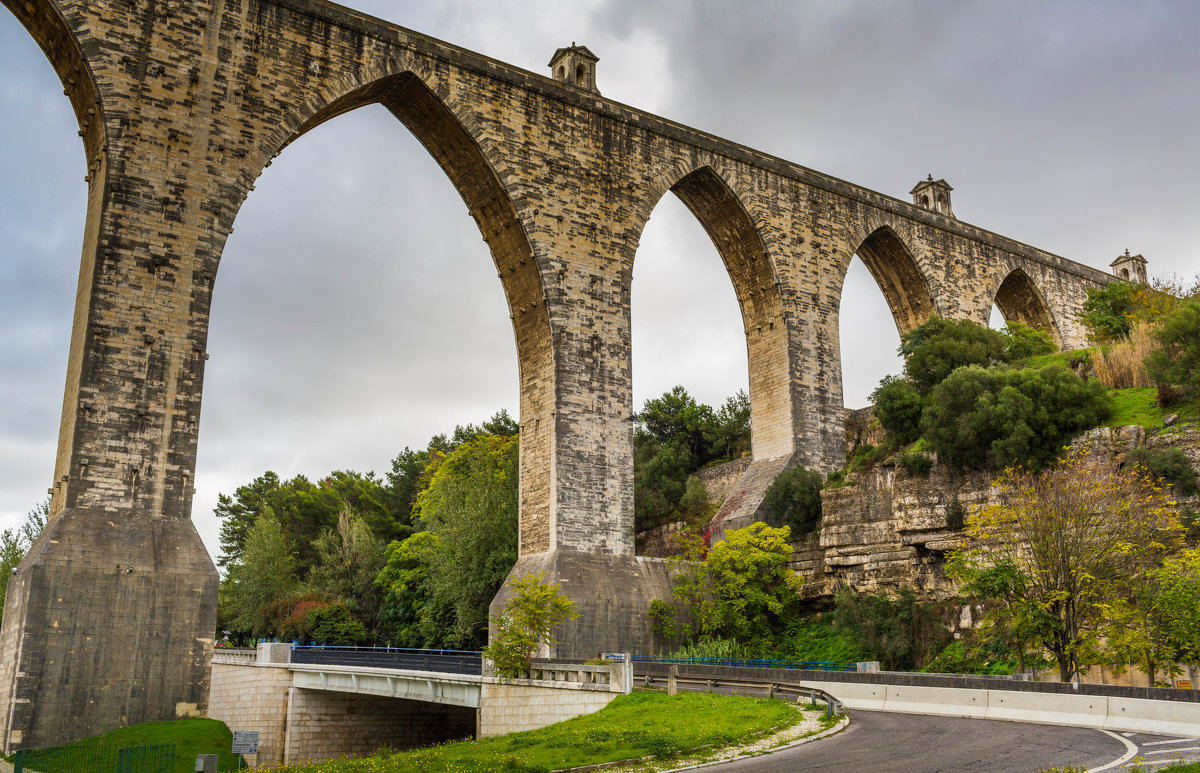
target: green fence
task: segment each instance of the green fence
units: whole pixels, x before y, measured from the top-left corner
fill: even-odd
[[[172,773],[175,760],[175,747],[171,745],[157,745],[126,748],[101,744],[75,744],[68,746],[17,751],[14,762],[14,773],[33,771],[40,773]]]

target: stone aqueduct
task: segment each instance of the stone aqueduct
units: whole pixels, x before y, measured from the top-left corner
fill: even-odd
[[[204,710],[218,576],[190,520],[206,342],[214,277],[237,212],[263,169],[305,131],[358,107],[380,102],[417,136],[456,186],[490,248],[511,311],[520,371],[520,558],[514,573],[545,569],[582,605],[584,614],[564,636],[566,655],[641,645],[645,604],[662,590],[661,567],[634,557],[629,283],[641,229],[661,197],[674,192],[703,224],[724,260],[741,308],[749,360],[754,462],[746,474],[743,507],[753,510],[774,473],[791,463],[826,469],[840,466],[844,453],[838,318],[843,277],[856,252],[876,278],[902,332],[934,313],[986,323],[994,301],[1008,318],[1043,326],[1065,347],[1084,342],[1074,317],[1088,289],[1112,276],[959,221],[937,199],[950,190],[940,181],[919,185],[909,204],[605,99],[595,88],[594,59],[582,46],[558,51],[552,78],[535,74],[320,0],[3,0],[50,58],[77,116],[88,164],[88,207],[49,525],[10,582],[0,641],[0,709],[6,748],[53,744],[110,726]]]

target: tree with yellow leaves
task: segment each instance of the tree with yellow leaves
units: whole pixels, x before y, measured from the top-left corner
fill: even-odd
[[[968,515],[967,533],[973,541],[951,564],[957,577],[970,587],[987,587],[986,576],[998,566],[1019,573],[1019,581],[1004,586],[1010,597],[992,608],[994,617],[1002,618],[1010,611],[1021,618],[1010,621],[1030,643],[1044,647],[1056,659],[1062,681],[1068,681],[1078,670],[1081,655],[1098,647],[1113,620],[1112,609],[1134,598],[1133,590],[1164,557],[1182,534],[1175,505],[1166,491],[1135,468],[1122,468],[1114,461],[1077,451],[1041,474],[1010,468],[995,481],[995,501]]]

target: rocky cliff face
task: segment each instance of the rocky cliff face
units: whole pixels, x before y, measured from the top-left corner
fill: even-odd
[[[806,577],[805,597],[814,598],[831,595],[845,585],[863,592],[894,591],[907,588],[928,599],[946,598],[955,592],[944,573],[946,553],[966,543],[961,524],[967,513],[994,499],[996,492],[991,485],[992,473],[959,473],[936,463],[927,477],[911,475],[887,462],[855,477],[849,486],[823,491],[823,521],[819,532],[795,543],[795,559],[791,567]],[[1175,446],[1187,454],[1194,467],[1200,467],[1200,427],[1189,425],[1151,433],[1138,426],[1094,429],[1077,440],[1074,447],[1120,458],[1135,448]],[[1199,503],[1193,501],[1180,503],[1195,510]]]
[[[865,592],[894,592],[907,587],[926,599],[949,598],[956,591],[944,574],[946,553],[964,544],[962,522],[968,513],[996,496],[990,482],[995,474],[982,472],[960,473],[936,463],[927,476],[913,475],[888,462],[865,472],[848,476],[849,485],[824,491],[821,529],[794,542],[795,558],[790,566],[805,577],[804,597],[814,601],[830,597],[844,586]],[[1094,453],[1121,457],[1134,448],[1174,446],[1185,452],[1195,468],[1200,469],[1200,426],[1190,424],[1148,433],[1143,427],[1098,428],[1081,437],[1074,445],[1090,449]],[[646,555],[672,555],[675,535],[684,530],[684,524],[670,524],[645,535]],[[740,468],[710,472],[713,479],[733,479],[744,470]],[[726,486],[712,486],[709,497],[715,501],[729,493]],[[863,433],[854,432],[856,442],[870,442]],[[1200,501],[1181,503],[1194,510],[1200,508]]]

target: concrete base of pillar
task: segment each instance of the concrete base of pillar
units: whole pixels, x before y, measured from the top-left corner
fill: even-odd
[[[0,730],[5,751],[62,744],[133,723],[204,715],[208,696],[208,661],[211,656],[216,617],[218,574],[190,519],[122,516],[116,513],[67,510],[50,521],[9,582],[0,639]]]
[[[564,623],[557,636],[558,642],[543,657],[568,659],[597,657],[600,652],[630,652],[650,655],[674,645],[654,634],[648,614],[649,603],[657,598],[670,601],[672,587],[671,562],[662,559],[560,550],[546,553],[522,556],[509,574],[510,579],[541,573],[575,603],[579,618]],[[507,583],[491,604],[490,612],[493,617],[499,614],[510,595]]]

